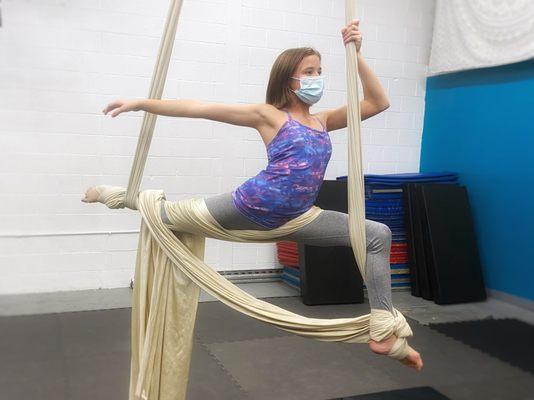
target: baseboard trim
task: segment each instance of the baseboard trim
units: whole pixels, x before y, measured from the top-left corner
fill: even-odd
[[[524,298],[509,294],[498,290],[486,288],[488,296],[508,303],[521,307],[534,312],[534,301]]]

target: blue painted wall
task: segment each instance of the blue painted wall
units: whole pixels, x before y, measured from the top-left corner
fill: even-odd
[[[454,171],[459,173],[460,183],[466,186],[469,194],[484,275],[487,287],[525,298],[534,300],[534,61],[530,61],[504,66],[443,75],[427,78],[426,105],[421,154],[421,172],[442,171]]]

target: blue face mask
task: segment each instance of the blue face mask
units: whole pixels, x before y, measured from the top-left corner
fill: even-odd
[[[317,103],[321,98],[323,93],[324,85],[324,76],[304,76],[300,78],[292,77],[290,79],[300,80],[300,89],[296,90],[292,90],[297,96],[300,99],[307,104],[311,105]]]

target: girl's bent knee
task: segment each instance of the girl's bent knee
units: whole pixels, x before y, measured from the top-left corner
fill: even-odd
[[[385,224],[381,223],[380,222],[378,227],[379,229],[379,236],[384,240],[390,240],[392,236],[392,234],[391,229]]]
[[[370,220],[369,219],[367,223],[368,227],[366,234],[367,238],[367,248],[372,251],[377,252],[387,247],[390,242],[392,237],[392,233],[389,227],[382,223]]]

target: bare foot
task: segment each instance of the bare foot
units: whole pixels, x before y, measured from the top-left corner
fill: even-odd
[[[83,202],[90,203],[97,202],[99,196],[99,192],[97,191],[95,187],[92,187],[88,188],[85,194],[85,197],[80,200]]]
[[[372,340],[369,341],[369,346],[372,351],[377,354],[383,355],[387,355],[390,351],[394,344],[397,338],[395,335],[391,335],[390,337],[383,340],[384,341],[379,342]],[[410,347],[408,356],[402,360],[400,360],[403,364],[415,369],[419,372],[423,368],[423,364],[422,359],[419,353]]]
[[[416,369],[418,372],[422,370],[423,366],[423,362],[421,357],[419,353],[412,348],[410,346],[408,356],[402,360],[401,361],[401,362],[409,367]]]

